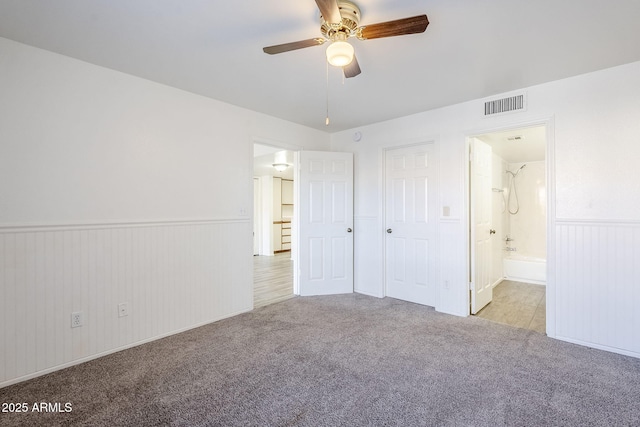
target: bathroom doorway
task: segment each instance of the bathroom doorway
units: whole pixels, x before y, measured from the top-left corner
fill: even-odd
[[[546,329],[547,191],[547,125],[537,125],[475,135],[469,138],[470,155],[469,180],[470,283],[470,313],[486,319],[543,333]]]

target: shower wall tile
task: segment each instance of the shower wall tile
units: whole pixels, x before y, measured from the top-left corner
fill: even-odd
[[[502,259],[505,253],[504,249],[506,245],[505,239],[509,232],[509,223],[506,211],[506,203],[505,194],[507,182],[505,178],[505,171],[508,165],[501,157],[494,153],[492,157],[492,188],[496,190],[502,190],[504,192],[492,191],[492,226],[496,231],[493,241],[492,250],[492,270],[491,268],[492,279],[494,283],[504,277],[504,272]]]
[[[546,259],[546,212],[547,208],[546,197],[545,161],[536,161],[534,162],[526,162],[526,167],[521,170],[515,179],[515,185],[517,193],[518,204],[516,204],[514,193],[510,198],[507,191],[508,209],[514,213],[517,209],[517,214],[508,214],[510,235],[514,240],[512,246],[517,248],[518,254]],[[525,163],[509,163],[508,170],[515,171]],[[506,186],[513,192],[513,186],[509,185],[512,178],[509,174],[504,174],[508,177]]]

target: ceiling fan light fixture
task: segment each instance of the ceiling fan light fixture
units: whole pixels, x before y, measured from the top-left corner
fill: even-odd
[[[345,41],[341,40],[336,40],[329,45],[326,50],[326,54],[328,62],[332,65],[338,67],[343,67],[351,63],[353,59],[354,55],[354,49],[352,45]]]

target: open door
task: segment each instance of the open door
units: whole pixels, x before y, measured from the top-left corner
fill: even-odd
[[[299,181],[299,264],[300,268],[299,284],[300,296],[348,293],[353,292],[353,153],[301,151],[299,159],[300,168]]]
[[[492,213],[491,194],[492,147],[476,138],[472,138],[470,145],[471,150],[470,179],[470,219],[471,251],[470,255],[471,263],[471,314],[476,314],[492,300],[491,262],[492,245],[491,238],[495,233],[491,228]]]

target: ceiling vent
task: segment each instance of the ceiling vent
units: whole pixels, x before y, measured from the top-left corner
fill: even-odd
[[[524,94],[520,94],[500,99],[486,101],[484,104],[484,116],[487,117],[506,113],[526,110],[526,100]]]

